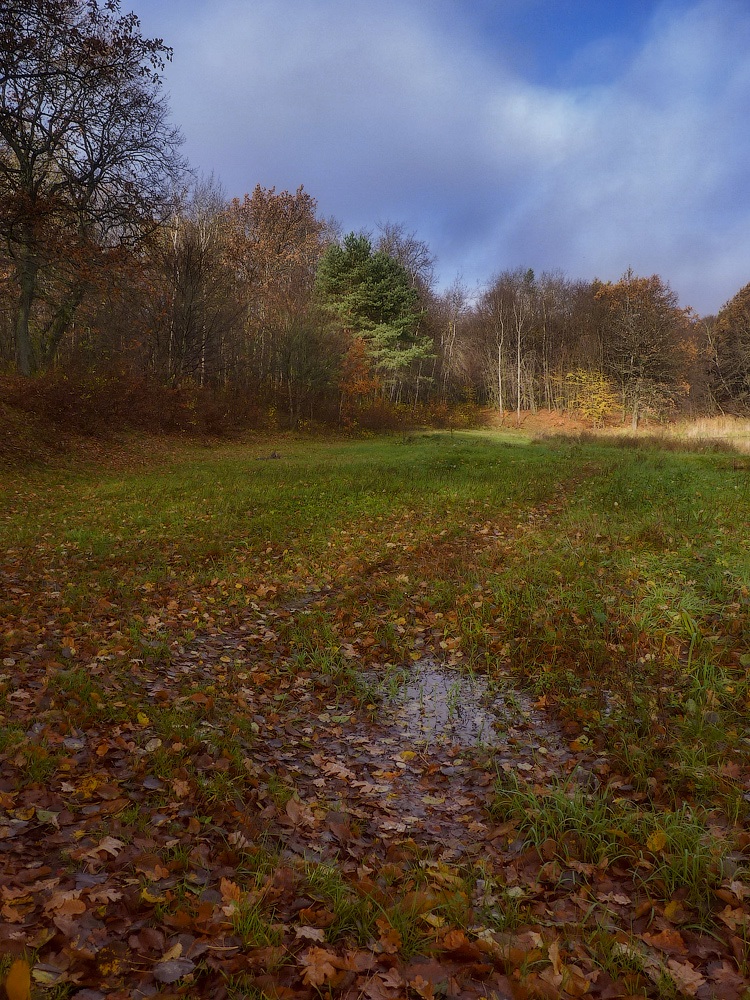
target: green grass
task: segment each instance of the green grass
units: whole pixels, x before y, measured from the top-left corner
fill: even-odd
[[[669,901],[679,892],[705,918],[709,917],[715,891],[723,881],[722,860],[731,847],[727,840],[709,832],[704,817],[686,805],[676,811],[645,811],[605,793],[587,794],[578,789],[553,784],[540,794],[513,776],[502,775],[497,782],[492,811],[496,818],[516,820],[521,834],[527,842],[566,864],[572,861],[608,867],[613,864],[632,869],[634,883],[644,889],[648,895]]]
[[[13,791],[58,780],[67,736],[117,733],[119,753],[133,753],[134,787],[147,775],[163,780],[168,791],[126,807],[110,822],[121,838],[128,823],[142,831],[175,782],[195,800],[201,828],[230,836],[221,809],[252,816],[261,807],[283,811],[296,791],[288,774],[251,771],[260,713],[279,726],[296,719],[311,691],[330,714],[361,713],[374,719],[407,677],[410,665],[428,646],[461,667],[486,674],[491,688],[541,699],[567,738],[604,766],[596,792],[550,780],[544,785],[500,782],[493,803],[494,819],[514,823],[527,844],[546,845],[556,864],[613,865],[626,872],[634,891],[667,903],[675,895],[688,901],[701,925],[710,927],[725,856],[733,851],[748,820],[750,603],[750,476],[718,454],[628,448],[604,441],[534,443],[522,435],[460,432],[360,440],[256,439],[209,449],[180,444],[169,459],[132,455],[108,466],[10,472],[0,482],[0,570],[11,585],[0,587],[0,759]],[[306,869],[304,893],[334,913],[325,940],[368,944],[384,911],[413,955],[426,945],[419,915],[398,906],[398,888],[414,881],[407,867],[388,886],[388,905],[357,889],[335,861]],[[224,634],[262,615],[266,632],[212,670],[176,671],[181,648],[195,636]],[[278,845],[228,841],[224,848],[248,879],[266,879],[279,863]],[[488,918],[497,929],[514,929],[532,917],[525,899],[498,886]],[[246,909],[236,929],[250,947],[279,939],[272,913]],[[606,971],[637,974],[639,960],[606,936],[589,941]],[[204,771],[192,762],[206,753],[223,767]],[[255,700],[249,711],[237,699],[245,689]],[[665,837],[658,851],[646,846],[657,831]],[[65,770],[59,782],[81,779]],[[282,459],[261,461],[273,449]]]

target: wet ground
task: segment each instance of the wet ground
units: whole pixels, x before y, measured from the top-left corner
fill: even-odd
[[[384,695],[375,712],[354,711],[335,699],[333,688],[319,692],[315,678],[296,677],[289,696],[269,723],[266,706],[248,704],[248,710],[260,725],[257,744],[252,747],[252,776],[261,781],[276,780],[294,791],[295,805],[290,806],[288,844],[291,850],[319,860],[333,855],[357,836],[387,845],[407,837],[430,847],[436,856],[449,860],[478,854],[494,832],[487,808],[498,772],[516,773],[519,778],[542,784],[580,772],[581,754],[572,754],[558,722],[506,677],[490,683],[486,677],[443,664],[431,654],[403,669],[401,683]],[[237,663],[254,655],[245,635],[217,635],[196,642],[188,654],[194,672],[197,659],[209,665],[226,657]],[[337,832],[320,833],[319,817],[331,813],[342,816]],[[251,685],[242,690],[249,700],[256,696]]]

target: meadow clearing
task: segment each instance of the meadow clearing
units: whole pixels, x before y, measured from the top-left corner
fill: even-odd
[[[747,997],[750,980],[750,459],[689,441],[643,444],[569,437],[535,439],[523,429],[398,434],[353,440],[258,434],[230,443],[132,444],[93,459],[5,470],[0,481],[0,850],[3,865],[0,981],[20,958],[31,970],[33,996],[56,997],[406,997]]]

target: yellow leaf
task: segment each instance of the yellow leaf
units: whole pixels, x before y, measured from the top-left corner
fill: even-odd
[[[150,724],[150,719],[146,714],[142,712],[138,712],[136,718],[137,722],[141,725],[146,726]]]
[[[30,1000],[31,996],[31,978],[29,964],[24,959],[17,959],[11,966],[5,984],[5,989],[7,994],[8,1000]]]
[[[140,896],[143,901],[150,904],[155,904],[163,902],[167,899],[163,894],[152,894],[148,889],[144,888],[141,891]]]
[[[664,831],[660,829],[656,829],[649,837],[646,844],[648,850],[654,853],[662,851],[665,847],[667,843],[667,837]]]

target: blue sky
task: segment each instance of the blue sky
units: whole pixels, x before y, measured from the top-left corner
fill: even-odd
[[[574,278],[616,279],[630,266],[639,274],[661,273],[686,304],[705,314],[715,311],[750,279],[750,4],[745,0],[270,0],[130,0],[146,34],[163,37],[175,52],[165,77],[175,121],[184,130],[186,155],[197,170],[215,174],[229,196],[242,195],[258,184],[293,190],[302,184],[318,201],[321,214],[335,217],[345,230],[374,227],[382,221],[402,223],[432,247],[442,287],[458,276],[473,290],[505,268],[559,270]]]

